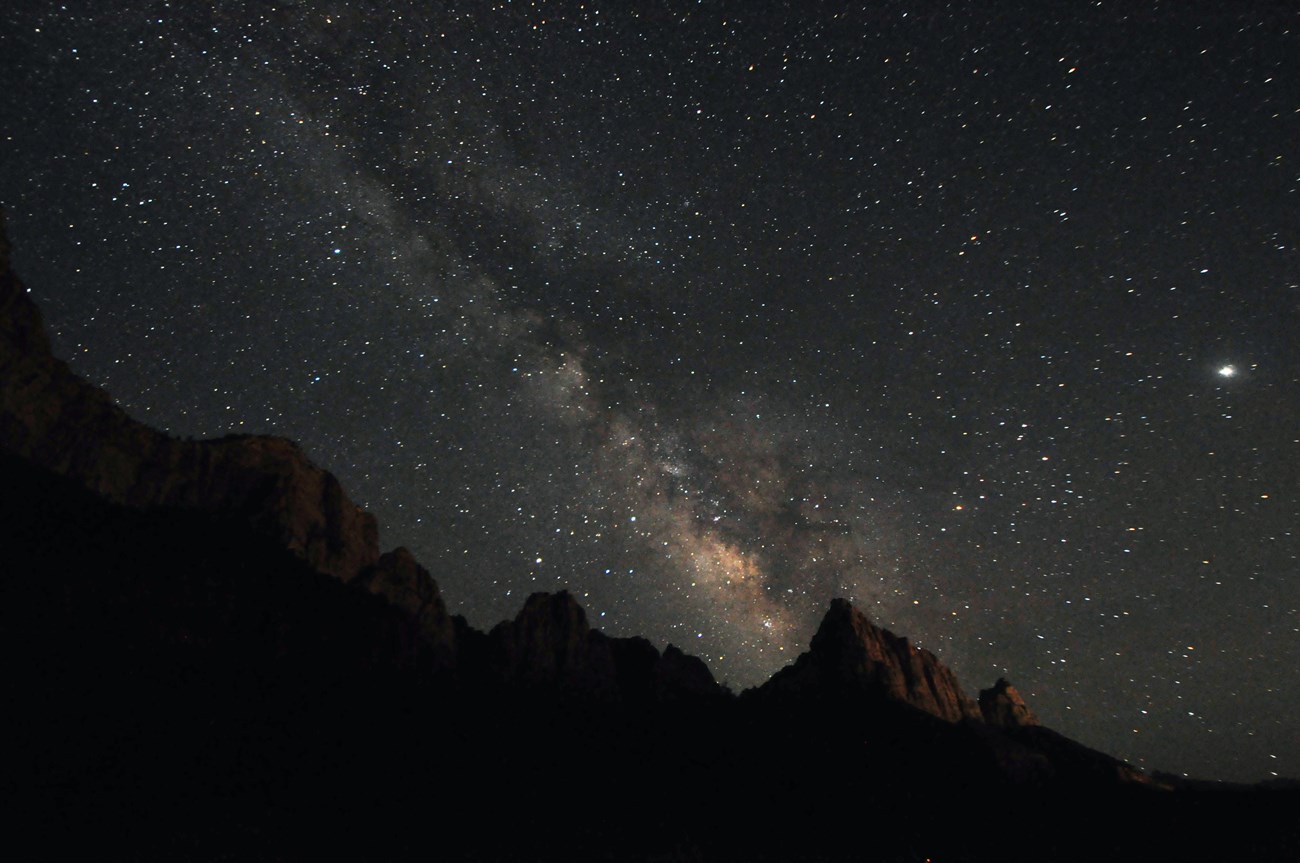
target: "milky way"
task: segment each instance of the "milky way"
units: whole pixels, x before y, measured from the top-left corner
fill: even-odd
[[[602,629],[682,645],[736,689],[759,682],[805,647],[831,597],[847,596],[877,621],[932,648],[973,690],[1007,674],[1050,726],[1143,766],[1239,780],[1300,774],[1297,709],[1300,462],[1299,15],[1286,4],[996,4],[996,11],[926,2],[876,2],[837,12],[736,3],[121,2],[65,5],[29,0],[0,12],[4,150],[0,179],[18,269],[46,313],[58,353],[138,417],[181,436],[263,431],[295,438],[381,520],[384,546],[408,545],[436,576],[451,607],[482,628],[514,614],[531,591],[571,589]]]

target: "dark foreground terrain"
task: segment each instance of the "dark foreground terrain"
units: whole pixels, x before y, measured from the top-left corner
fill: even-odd
[[[7,583],[2,635],[7,664],[5,810],[49,860],[85,853],[98,859],[817,860],[997,860],[1296,859],[1300,794],[1282,791],[1170,791],[1086,774],[1018,779],[999,766],[992,730],[939,720],[905,705],[865,699],[787,701],[711,696],[592,698],[454,679],[413,634],[411,620],[381,598],[317,572],[232,519],[179,511],[140,511],[112,505],[18,458],[0,460],[0,537]]]

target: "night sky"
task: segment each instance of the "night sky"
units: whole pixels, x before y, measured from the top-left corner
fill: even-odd
[[[973,692],[1006,674],[1050,727],[1143,767],[1239,781],[1300,774],[1300,14],[1294,2],[495,2],[15,2],[0,10],[0,190],[19,271],[46,315],[58,354],[138,418],[181,436],[268,433],[294,438],[380,520],[383,546],[407,545],[434,574],[451,608],[482,629],[515,614],[531,591],[571,589],[597,627],[696,652],[735,690],[760,682],[803,650],[832,597],[847,596],[874,620],[936,652]]]

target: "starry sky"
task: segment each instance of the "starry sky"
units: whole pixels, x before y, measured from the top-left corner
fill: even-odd
[[[267,433],[293,437],[381,520],[383,546],[407,545],[435,575],[451,608],[482,629],[515,614],[529,592],[569,588],[606,632],[680,644],[736,689],[759,683],[804,648],[832,597],[847,596],[874,620],[937,652],[973,692],[1006,674],[1049,726],[1143,767],[1238,781],[1300,775],[1300,145],[1300,13],[1291,2],[677,2],[533,2],[17,0],[0,9],[0,190],[19,271],[45,312],[58,353],[138,418],[182,436]]]

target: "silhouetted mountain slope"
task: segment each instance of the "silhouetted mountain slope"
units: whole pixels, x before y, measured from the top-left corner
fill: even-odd
[[[809,651],[801,655],[795,663],[779,671],[760,688],[760,693],[794,698],[863,695],[905,703],[934,716],[953,722],[981,717],[976,703],[966,696],[956,678],[931,652],[916,648],[905,639],[877,627],[845,600],[835,600],[814,637]]]
[[[981,715],[985,722],[1004,728],[1015,728],[1040,725],[1037,717],[1024,701],[1019,692],[1004,678],[999,678],[991,688],[980,691],[978,702]]]
[[[954,674],[932,654],[875,625],[845,600],[834,600],[805,653],[745,696],[754,702],[793,705],[848,717],[894,717],[902,730],[892,746],[895,757],[909,746],[908,734],[928,728],[928,732],[917,738],[926,753],[907,752],[904,762],[922,766],[938,747],[953,746],[952,756],[938,760],[940,771],[948,771],[956,759],[968,759],[972,774],[985,773],[980,781],[1025,786],[1137,783],[1150,782],[1140,770],[1037,725],[1030,709],[1005,679],[981,693],[979,704],[966,696]],[[925,781],[942,781],[937,774]]]
[[[21,822],[40,829],[42,848],[103,846],[111,854],[183,852],[174,843],[196,841],[189,854],[223,847],[222,829],[249,830],[313,800],[318,785],[306,777],[331,773],[377,784],[387,780],[367,765],[393,757],[391,736],[373,732],[381,724],[409,742],[421,740],[417,727],[402,725],[406,706],[433,672],[432,656],[409,619],[384,602],[311,570],[302,561],[232,518],[174,510],[138,510],[112,505],[34,466],[6,455],[1,461],[0,540],[8,581],[0,628],[5,655],[10,657],[5,739],[13,743],[3,776],[5,800],[28,814]]]
[[[335,477],[312,464],[292,441],[264,436],[233,436],[207,441],[179,440],[140,423],[115,406],[107,394],[74,375],[62,361],[53,357],[39,312],[10,268],[6,257],[0,270],[0,449],[24,456],[111,500],[138,507],[175,506],[238,514],[252,526],[307,560],[316,569],[347,580],[378,559],[377,528],[373,516],[353,505]]]
[[[580,605],[567,593],[533,595],[517,616],[484,634],[449,616],[435,580],[404,550],[378,555],[369,518],[289,443],[268,438],[180,443],[136,423],[51,357],[34,309],[12,275],[5,275],[0,291],[0,560],[5,581],[0,640],[7,664],[0,799],[27,858],[126,860],[586,860],[697,861],[1297,859],[1296,790],[1155,790],[1130,767],[1039,726],[1014,688],[1002,680],[973,703],[936,657],[873,625],[847,602],[835,601],[805,654],[765,685],[738,698],[721,689],[701,660],[638,638],[613,638],[591,628]]]
[[[434,651],[436,663],[441,670],[455,668],[457,651],[456,627],[448,613],[437,584],[429,573],[414,558],[406,548],[400,547],[380,556],[376,563],[362,570],[355,580],[357,586],[385,599],[415,622],[423,639]]]
[[[584,610],[568,592],[552,593],[538,593],[530,596],[514,620],[501,622],[484,638],[468,640],[459,660],[460,678],[477,680],[507,691],[585,701],[619,701],[635,704],[654,702],[724,698],[726,694],[700,659],[688,656],[670,644],[662,654],[644,638],[613,638],[589,627]]]
[[[1281,855],[1294,847],[1293,794],[1162,793],[1110,781],[1064,783],[1008,774],[989,735],[1005,747],[1017,743],[986,722],[948,722],[891,699],[711,698],[672,702],[584,698],[581,692],[496,685],[475,691],[449,681],[415,621],[362,588],[322,575],[234,520],[179,510],[142,511],[113,505],[25,461],[0,458],[0,543],[10,577],[0,632],[10,670],[4,739],[13,741],[2,799],[56,858],[93,851],[98,859],[425,859],[433,842],[441,859],[939,860],[1143,859],[1154,852],[1210,861],[1227,852]],[[572,598],[537,597],[528,610],[573,623]],[[553,652],[568,639],[546,637],[538,648]],[[484,810],[493,812],[493,830],[475,829]]]

